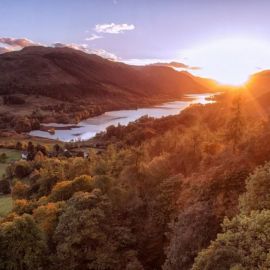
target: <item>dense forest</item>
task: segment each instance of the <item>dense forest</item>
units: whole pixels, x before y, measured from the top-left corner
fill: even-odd
[[[193,105],[178,115],[155,119],[146,116],[126,126],[109,127],[106,132],[99,134],[96,139],[108,146],[102,151],[95,151],[90,148],[88,157],[68,157],[61,154],[49,157],[43,147],[35,148],[32,144],[32,154],[29,160],[20,160],[10,165],[6,172],[6,180],[10,184],[14,205],[12,212],[0,221],[0,269],[17,270],[56,269],[79,270],[144,270],[241,270],[270,269],[270,162],[270,126],[266,108],[257,106],[245,93],[234,91],[218,96],[215,103],[204,105]]]

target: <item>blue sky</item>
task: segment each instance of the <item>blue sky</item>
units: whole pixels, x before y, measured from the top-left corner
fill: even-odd
[[[90,50],[103,50],[112,53],[122,60],[138,59],[176,60],[196,65],[204,64],[200,56],[197,64],[188,50],[197,50],[201,46],[205,48],[208,43],[211,48],[213,42],[230,39],[241,39],[248,42],[255,40],[265,48],[270,40],[270,18],[269,14],[270,6],[270,1],[264,0],[221,0],[108,0],[0,0],[0,37],[19,38],[26,38],[36,43],[50,45],[59,42],[66,44],[84,44]],[[117,33],[108,33],[108,26],[111,30],[115,28]],[[86,40],[94,35],[101,38]],[[105,29],[95,27],[105,25]],[[256,66],[265,66],[261,64],[256,62]],[[255,69],[255,62],[252,63]]]

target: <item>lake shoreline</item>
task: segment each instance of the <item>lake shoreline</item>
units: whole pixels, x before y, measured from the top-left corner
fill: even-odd
[[[71,124],[51,123],[42,123],[40,130],[35,130],[30,132],[28,135],[39,138],[44,138],[66,142],[85,140],[89,140],[99,133],[105,131],[108,126],[120,124],[125,125],[136,120],[145,115],[152,117],[158,118],[166,116],[178,114],[179,113],[192,104],[200,103],[205,104],[213,102],[213,97],[218,93],[201,93],[197,94],[187,94],[180,100],[172,100],[154,105],[151,105],[134,109],[134,108],[118,110],[113,110],[102,113],[100,115],[88,118],[81,121],[77,124],[69,123]]]

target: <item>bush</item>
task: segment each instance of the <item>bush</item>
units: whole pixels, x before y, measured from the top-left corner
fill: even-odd
[[[0,156],[0,163],[5,163],[8,157],[7,157],[6,153],[1,153]]]
[[[6,194],[10,194],[11,191],[9,181],[7,180],[1,180],[0,183],[0,193]]]
[[[26,161],[22,160],[17,162],[16,162],[14,170],[14,173],[17,178],[22,178],[28,176],[31,172],[31,168],[28,162]]]
[[[20,182],[22,181],[17,181],[14,186],[12,192],[12,196],[17,199],[22,199],[27,198],[29,191],[29,186],[24,183]]]

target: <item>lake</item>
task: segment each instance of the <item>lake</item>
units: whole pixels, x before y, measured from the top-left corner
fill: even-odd
[[[45,124],[41,125],[46,126],[55,127],[55,134],[50,134],[49,132],[38,130],[31,131],[29,135],[34,136],[52,139],[56,139],[67,142],[69,141],[84,140],[90,139],[100,132],[105,131],[108,126],[121,124],[122,125],[127,125],[128,123],[136,120],[143,116],[147,115],[151,117],[159,118],[171,115],[175,115],[177,114],[189,106],[189,105],[198,103],[203,104],[212,103],[213,101],[206,99],[214,94],[204,93],[206,94],[192,94],[186,95],[184,101],[176,101],[164,103],[163,104],[147,108],[143,108],[127,110],[110,111],[106,112],[101,115],[94,117],[89,118],[78,123],[74,125],[53,123]]]

